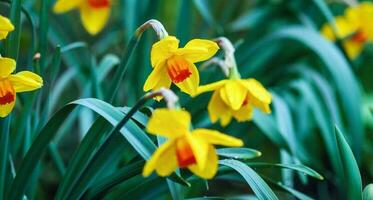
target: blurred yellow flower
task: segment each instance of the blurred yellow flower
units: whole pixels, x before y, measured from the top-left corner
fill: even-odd
[[[198,87],[198,94],[200,94],[209,91],[214,91],[211,99],[208,105],[208,110],[211,121],[214,123],[220,119],[221,126],[226,126],[230,122],[233,116],[237,121],[247,121],[252,119],[253,113],[253,108],[256,107],[267,114],[271,112],[269,105],[272,98],[270,93],[256,80],[251,78],[249,79],[244,79],[237,78],[233,79],[229,79],[223,80],[210,84]]]
[[[184,48],[178,48],[179,44],[179,40],[172,36],[167,36],[152,46],[151,55],[151,63],[153,70],[146,81],[143,87],[144,91],[156,90],[162,87],[170,88],[172,82],[175,84],[184,92],[192,95],[196,93],[200,80],[198,71],[194,63],[207,60],[215,54],[219,48],[215,42],[201,39],[195,39],[188,42]]]
[[[27,71],[23,71],[15,74],[10,74],[15,71],[16,66],[16,62],[12,59],[8,58],[0,57],[0,117],[5,118],[13,109],[15,104],[16,98],[16,93],[30,91],[35,90],[43,86],[43,81],[41,77],[31,72]]]
[[[0,40],[5,39],[7,37],[8,33],[14,30],[14,27],[8,18],[6,18],[0,15]]]
[[[205,129],[197,129],[190,131],[191,116],[188,112],[176,109],[157,109],[154,112],[147,126],[147,131],[152,134],[162,136],[168,138],[168,141],[161,145],[147,162],[144,167],[143,172],[143,176],[149,176],[154,170],[161,176],[168,176],[179,167],[182,168],[187,168],[200,177],[207,179],[213,178],[217,171],[218,163],[218,156],[215,147],[212,145],[220,145],[236,147],[242,146],[243,142],[239,139],[232,137],[216,131]]]
[[[354,7],[350,7],[346,9],[344,16],[339,16],[335,18],[337,31],[337,38],[342,39],[343,41],[343,45],[348,55],[351,59],[355,59],[362,51],[365,43],[373,41],[373,3],[369,2],[364,2]],[[329,24],[325,24],[321,29],[323,35],[330,40],[335,41],[336,37],[333,33],[331,26]]]
[[[101,31],[104,27],[109,19],[112,5],[112,0],[58,0],[54,6],[54,13],[62,13],[78,8],[80,11],[81,20],[85,29],[92,35],[94,35]]]

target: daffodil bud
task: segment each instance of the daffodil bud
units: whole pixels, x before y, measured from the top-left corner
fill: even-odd
[[[240,74],[238,73],[236,61],[234,56],[235,50],[235,49],[232,43],[227,38],[223,37],[218,37],[220,38],[214,39],[224,52],[224,57],[225,57],[224,61],[226,68],[225,70],[224,67],[222,67],[225,74],[227,70],[229,75],[229,77],[232,78],[240,78]]]
[[[149,20],[139,27],[136,31],[136,37],[139,38],[143,33],[146,30],[150,27],[156,32],[157,36],[160,40],[168,36],[168,32],[166,31],[164,27],[158,20],[152,19],[150,20]]]
[[[178,102],[179,98],[178,97],[175,93],[170,90],[163,87],[158,90],[148,93],[148,96],[151,98],[159,96],[162,96],[165,100],[169,109],[174,109],[178,107]]]

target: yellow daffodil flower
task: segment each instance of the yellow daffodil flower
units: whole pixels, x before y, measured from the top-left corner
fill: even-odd
[[[54,6],[54,13],[62,13],[78,8],[80,11],[81,16],[81,20],[85,29],[92,35],[94,35],[101,31],[104,27],[109,19],[112,4],[112,0],[58,0]]]
[[[0,57],[0,117],[5,118],[13,109],[15,104],[16,98],[16,93],[30,91],[35,90],[43,86],[43,81],[41,77],[34,73],[27,71],[23,71],[15,74],[11,74],[13,73],[16,67],[16,62],[12,59],[8,58]]]
[[[271,112],[269,105],[272,98],[270,93],[256,80],[251,78],[249,79],[244,79],[237,78],[233,79],[229,79],[223,80],[210,84],[198,87],[198,94],[200,94],[209,91],[214,91],[211,99],[208,105],[208,110],[211,121],[214,123],[220,119],[221,126],[226,126],[230,122],[233,116],[237,121],[247,121],[252,119],[253,115],[253,108],[256,107],[267,114]]]
[[[8,18],[6,18],[0,15],[0,40],[5,39],[7,37],[8,33],[14,30],[14,27]]]
[[[364,2],[354,7],[347,8],[343,16],[339,16],[335,18],[337,31],[337,38],[334,34],[330,25],[326,24],[321,28],[321,32],[326,38],[330,40],[335,41],[338,38],[343,40],[343,45],[348,55],[351,59],[355,59],[362,51],[365,43],[373,41],[373,27],[371,23],[373,22],[373,3],[369,2]]]
[[[184,48],[178,48],[179,44],[179,40],[172,36],[167,36],[152,46],[151,53],[151,63],[153,70],[146,81],[143,87],[144,91],[156,90],[162,87],[170,88],[172,82],[176,85],[184,92],[192,95],[196,93],[200,80],[198,71],[194,63],[207,60],[215,54],[219,48],[215,42],[201,39],[195,39],[188,42]]]
[[[220,145],[236,147],[242,146],[243,142],[239,139],[232,137],[216,131],[205,129],[196,129],[190,132],[190,127],[191,117],[189,113],[185,111],[177,109],[157,109],[154,112],[147,126],[147,131],[152,134],[162,136],[168,138],[168,140],[158,148],[152,156],[146,163],[143,170],[143,176],[148,177],[154,170],[161,176],[168,176],[179,167],[182,168],[187,168],[192,171],[196,175],[206,179],[210,179],[216,174],[218,166],[218,156],[215,147],[212,145]]]

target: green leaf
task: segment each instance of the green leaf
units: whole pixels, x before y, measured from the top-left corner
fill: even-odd
[[[270,115],[267,115],[257,110],[254,110],[254,117],[253,121],[263,133],[264,134],[274,143],[279,147],[282,148],[289,150],[289,148],[288,144],[280,133],[275,121],[274,117]]]
[[[85,199],[101,199],[109,189],[137,175],[141,174],[143,168],[144,162],[145,161],[139,161],[141,162],[136,162],[128,165],[121,169],[117,171],[113,174],[101,180],[100,181],[97,185],[94,185],[90,188],[85,196]]]
[[[9,115],[8,117],[4,119],[0,119],[0,131],[1,129],[0,138],[0,199],[1,199],[5,198],[5,194],[6,176],[7,168],[8,156],[9,136],[9,131],[11,118]]]
[[[261,156],[261,152],[258,151],[253,149],[245,148],[221,148],[217,150],[217,154],[224,157],[236,159],[243,159],[243,160],[255,158]]]
[[[193,2],[195,6],[201,15],[203,19],[207,22],[210,27],[215,29],[217,33],[221,34],[223,33],[223,29],[222,28],[216,21],[211,13],[209,9],[209,7],[206,1],[204,0],[193,0]]]
[[[314,199],[290,187],[283,184],[284,183],[274,181],[267,177],[262,177],[268,182],[269,182],[271,186],[273,185],[274,187],[289,193],[298,199],[303,200],[312,200]]]
[[[363,200],[373,200],[373,184],[370,184],[366,186],[363,192]]]
[[[10,13],[10,19],[12,23],[14,26],[14,31],[10,33],[6,41],[6,56],[12,58],[16,60],[18,60],[18,55],[20,43],[20,36],[22,31],[21,16],[22,4],[22,0],[12,0],[11,4]]]
[[[253,169],[249,167],[245,164],[239,161],[235,160],[220,160],[218,164],[223,165],[231,168],[238,172],[246,181],[259,199],[262,200],[274,200],[278,199],[277,197],[271,189],[264,181]]]
[[[289,169],[297,171],[308,175],[317,179],[321,180],[325,179],[319,173],[308,167],[303,165],[293,164],[276,164],[266,163],[254,162],[253,162],[246,163],[246,164],[253,167],[262,167],[269,168],[276,167]]]
[[[40,15],[39,20],[39,30],[40,28],[39,37],[39,52],[41,56],[40,59],[41,72],[44,74],[44,70],[46,66],[46,61],[48,42],[48,35],[49,19],[49,15],[50,7],[49,9],[50,0],[42,0],[41,3],[41,7],[39,15]]]
[[[353,199],[355,200],[362,199],[362,182],[360,173],[358,165],[350,148],[342,133],[340,131],[336,125],[335,130],[335,134],[337,146],[338,146],[339,154],[341,161],[341,166],[343,170],[344,174],[344,177],[340,177],[344,179],[344,181],[341,185],[345,187],[344,190],[346,194],[347,199]]]

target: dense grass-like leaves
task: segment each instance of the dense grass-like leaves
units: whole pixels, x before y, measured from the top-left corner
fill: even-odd
[[[238,172],[246,181],[259,199],[264,200],[274,199],[278,199],[276,195],[274,193],[270,188],[257,173],[245,164],[239,161],[235,160],[220,160],[218,164],[223,165],[231,168]]]

